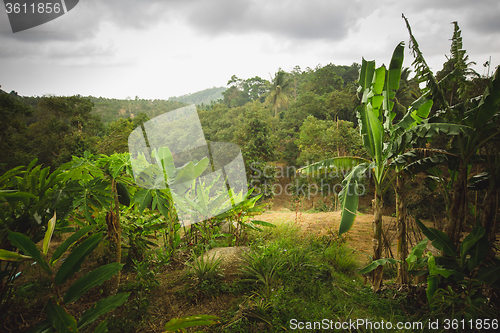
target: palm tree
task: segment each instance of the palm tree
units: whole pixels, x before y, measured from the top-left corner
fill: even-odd
[[[291,85],[291,80],[287,77],[287,73],[280,69],[276,73],[271,85],[270,93],[266,99],[265,105],[271,105],[275,112],[275,117],[277,117],[278,111],[277,113],[278,108],[288,105],[288,96],[286,92],[287,88]]]
[[[417,80],[414,78],[410,79],[409,77],[412,71],[408,66],[402,69],[399,89],[396,91],[395,100],[394,110],[396,113],[396,119],[400,119],[406,113],[406,109],[411,105],[411,103],[419,97],[420,91]]]

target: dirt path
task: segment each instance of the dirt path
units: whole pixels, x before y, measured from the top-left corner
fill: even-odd
[[[300,212],[297,214],[288,209],[284,208],[277,212],[268,212],[258,217],[261,220],[276,224],[287,223],[298,224],[305,234],[314,234],[320,236],[326,235],[331,231],[338,232],[340,217],[340,211],[334,212],[311,213]],[[358,213],[358,215],[351,230],[347,233],[348,245],[356,251],[355,255],[361,265],[369,262],[369,255],[373,254],[372,239],[372,233],[373,215]],[[396,222],[394,217],[383,216],[384,226],[387,242],[391,244],[391,251],[395,258],[396,254]],[[389,250],[385,250],[383,256],[390,257]]]

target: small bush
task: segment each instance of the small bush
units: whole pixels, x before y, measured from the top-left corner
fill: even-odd
[[[243,258],[246,264],[245,266],[241,268],[241,271],[247,278],[241,281],[248,282],[253,282],[253,283],[263,287],[264,294],[268,295],[271,293],[271,289],[277,284],[277,272],[284,264],[283,260],[277,256],[263,255],[255,253],[248,254],[245,254]]]
[[[352,273],[356,268],[356,263],[354,258],[352,255],[354,251],[350,249],[345,245],[337,242],[333,242],[330,246],[326,248],[324,252],[324,256],[327,260],[327,261],[333,265],[335,269],[343,273],[348,274]]]
[[[215,259],[216,253],[211,258],[207,256],[206,259],[204,253],[197,257],[193,252],[192,261],[185,264],[190,268],[190,273],[194,275],[198,281],[200,283],[204,281],[211,281],[215,279],[219,270],[220,265],[222,258]]]

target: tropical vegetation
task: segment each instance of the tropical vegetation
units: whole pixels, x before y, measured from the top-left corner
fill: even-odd
[[[163,100],[128,99],[124,100],[77,96],[26,97],[0,91],[0,314],[8,331],[53,332],[90,332],[187,331],[196,326],[215,332],[278,331],[299,328],[322,330],[324,317],[340,323],[355,319],[392,322],[420,322],[428,326],[405,328],[399,331],[425,331],[434,319],[454,321],[470,330],[481,330],[468,324],[487,319],[493,329],[499,306],[500,270],[498,244],[500,169],[500,75],[498,66],[492,76],[479,76],[471,67],[458,23],[454,21],[450,51],[442,70],[433,74],[405,16],[409,37],[408,48],[414,59],[411,69],[402,67],[406,44],[397,41],[387,66],[363,59],[348,66],[330,64],[302,70],[299,66],[288,72],[280,68],[270,79],[230,77],[227,89],[212,88],[198,94]],[[194,102],[208,152],[203,155],[193,149],[184,154],[172,145],[154,146],[158,136],[149,134],[155,118],[186,106]],[[312,196],[301,189],[315,188],[312,208],[326,212],[340,210],[339,228],[320,235],[305,235],[298,225],[301,204]],[[363,253],[369,260],[359,261],[349,236],[361,214],[373,214],[372,253]],[[288,208],[295,213],[295,221],[266,221],[265,217],[279,197],[286,196]],[[197,121],[177,124],[169,133],[179,147],[189,147]],[[231,183],[229,163],[240,157],[247,183]],[[215,253],[223,247],[243,251],[237,269]],[[387,223],[390,213],[395,218],[396,254],[388,255],[391,245]],[[284,178],[291,193],[276,193]],[[231,156],[217,159],[222,150]],[[142,150],[130,149],[138,141]]]

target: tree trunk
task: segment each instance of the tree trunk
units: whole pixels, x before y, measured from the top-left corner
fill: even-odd
[[[373,243],[373,260],[377,260],[381,258],[382,246],[382,221],[383,203],[382,194],[380,193],[380,189],[376,188],[375,200],[373,210],[374,208],[374,215],[373,230],[374,232],[372,241]],[[382,284],[383,272],[383,265],[381,265],[372,271],[372,277],[371,282],[373,291],[376,292],[379,290]]]
[[[457,248],[460,241],[463,225],[466,219],[467,213],[467,165],[463,166],[461,165],[458,171],[458,175],[453,187],[452,200],[446,228],[446,233]]]
[[[119,205],[118,196],[116,188],[116,183],[114,179],[112,179],[112,190],[114,197],[115,211],[111,210],[107,213],[106,220],[108,227],[108,236],[110,239],[110,245],[113,244],[115,253],[115,262],[121,263],[121,228],[119,216]],[[109,291],[110,295],[114,295],[117,293],[120,281],[120,276],[121,270],[115,275],[114,275],[110,281],[110,286]]]
[[[483,202],[483,208],[481,218],[482,227],[486,228],[486,236],[487,234],[489,244],[490,244],[488,252],[487,259],[493,259],[495,256],[494,246],[492,246],[496,241],[496,233],[497,225],[496,221],[497,199],[498,193],[493,182],[488,189]],[[490,182],[495,181],[492,179],[490,179]]]
[[[398,272],[397,279],[398,283],[405,284],[409,284],[409,279],[405,260],[408,255],[408,249],[406,236],[407,232],[406,227],[406,218],[405,195],[404,182],[405,184],[404,174],[398,174],[396,181],[396,202],[397,234],[397,259],[401,261],[401,263],[398,263]]]

